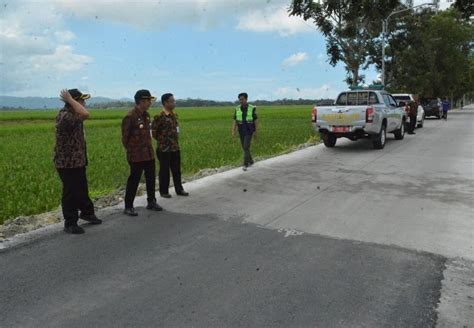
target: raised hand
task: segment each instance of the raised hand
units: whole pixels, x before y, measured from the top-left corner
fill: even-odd
[[[67,89],[63,89],[62,91],[61,89],[60,96],[61,100],[67,103],[69,103],[73,100],[74,100],[73,98],[70,94]]]

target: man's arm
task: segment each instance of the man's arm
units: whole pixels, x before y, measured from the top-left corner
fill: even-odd
[[[232,131],[231,130],[232,136],[233,137],[235,137],[236,136],[237,126],[236,120],[233,120]]]
[[[252,113],[253,119],[255,129],[254,136],[256,140],[258,137],[258,133],[259,127],[258,118],[256,113],[256,109],[255,107]]]
[[[152,128],[151,126],[152,132],[152,137],[157,140],[160,128],[160,121],[161,123],[159,116],[155,117],[152,123]]]
[[[127,148],[128,144],[129,137],[130,133],[130,118],[131,117],[127,116],[122,120],[122,143],[125,148]]]
[[[82,121],[84,121],[89,118],[90,114],[89,113],[84,106],[75,100],[73,98],[70,94],[66,89],[65,89],[61,91],[60,96],[61,100],[68,104],[72,107],[78,118]]]
[[[236,113],[234,110],[233,121],[231,132],[233,138],[234,137],[236,136],[237,126],[236,117]]]
[[[154,119],[151,124],[151,128],[152,136],[155,140],[157,137],[157,118],[154,118]]]

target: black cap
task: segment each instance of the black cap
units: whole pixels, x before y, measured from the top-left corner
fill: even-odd
[[[80,91],[77,89],[69,89],[68,91],[75,101],[76,100],[83,100],[91,98],[91,95],[89,94],[84,94]]]
[[[135,97],[134,95],[135,101],[139,101],[141,99],[150,99],[153,101],[157,100],[156,99],[156,97],[152,96],[149,90],[138,90],[135,95]]]

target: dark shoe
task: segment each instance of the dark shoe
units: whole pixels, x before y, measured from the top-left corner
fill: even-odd
[[[64,231],[67,233],[72,234],[83,234],[85,233],[84,229],[76,225],[72,226],[70,226],[64,227]]]
[[[168,193],[164,194],[160,194],[161,197],[164,198],[171,198],[172,196]]]
[[[178,192],[176,192],[177,195],[182,196],[189,196],[189,193],[184,191],[185,190]]]
[[[159,205],[158,205],[156,201],[150,201],[152,202],[148,202],[148,204],[146,208],[146,209],[156,211],[161,211],[164,209]]]
[[[131,216],[137,216],[138,214],[135,210],[134,208],[125,208],[124,213],[125,214]]]
[[[243,171],[247,171],[248,167],[247,166],[243,166],[242,169]]]
[[[95,214],[91,214],[93,215],[88,215],[80,216],[81,219],[86,221],[90,223],[91,224],[96,224],[94,225],[101,224],[102,222],[102,220],[98,219]]]

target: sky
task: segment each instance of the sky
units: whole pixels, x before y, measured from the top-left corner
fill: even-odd
[[[63,88],[78,88],[93,95],[117,99],[132,98],[137,89],[148,89],[156,96],[171,91],[178,99],[191,98],[222,100],[235,100],[239,92],[247,92],[250,99],[312,98],[333,98],[345,87],[345,71],[342,63],[334,67],[327,63],[325,40],[314,25],[297,17],[288,17],[289,0],[0,0],[0,95],[56,97]],[[372,68],[365,72],[369,83],[377,78],[378,73]],[[441,9],[446,8],[449,0],[441,0]],[[415,0],[415,5],[428,0]]]

